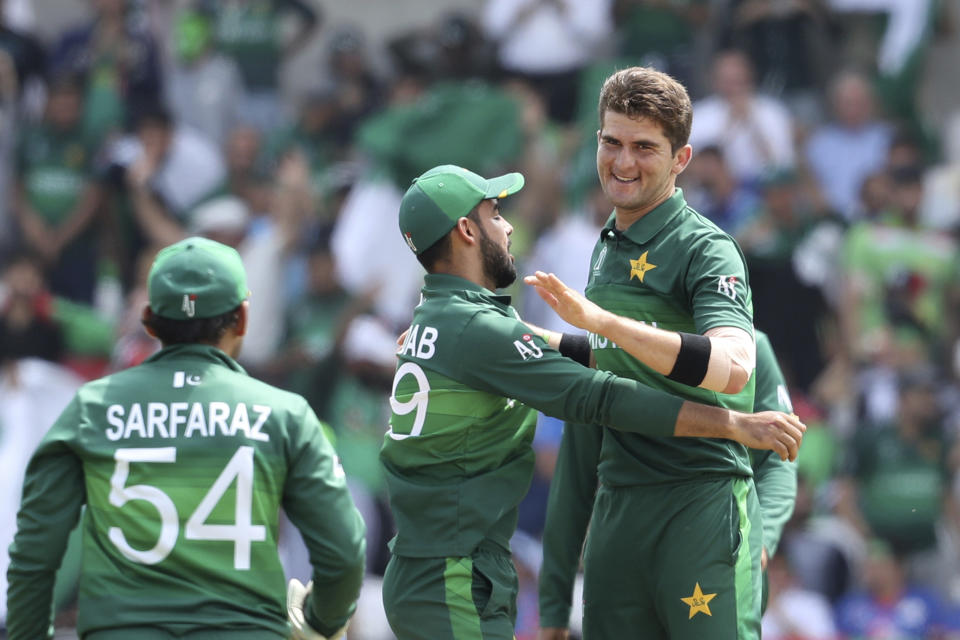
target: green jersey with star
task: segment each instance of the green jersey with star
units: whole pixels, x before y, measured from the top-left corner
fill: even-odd
[[[175,635],[203,629],[279,638],[288,636],[284,576],[277,552],[278,511],[281,506],[303,535],[314,564],[314,597],[306,616],[315,627],[332,631],[351,615],[363,576],[364,524],[349,495],[342,471],[315,415],[302,398],[253,379],[222,351],[208,345],[169,346],[138,366],[84,385],[41,442],[27,469],[16,537],[10,551],[8,631],[10,638],[46,638],[55,575],[70,531],[80,517],[83,541],[77,627],[80,635],[102,629],[120,630],[153,627]]]
[[[682,400],[633,381],[582,366],[552,350],[520,321],[507,296],[499,296],[458,276],[427,274],[421,300],[400,353],[390,401],[393,416],[380,453],[398,533],[390,545],[394,554],[413,557],[467,556],[484,540],[507,549],[516,525],[518,504],[527,491],[532,476],[534,456],[531,446],[537,410],[568,420],[605,425],[620,429],[643,430],[647,435],[665,437],[673,433]]]
[[[681,190],[677,189],[673,196],[622,232],[615,229],[614,215],[607,221],[592,255],[586,297],[612,312],[665,330],[701,334],[714,327],[736,327],[753,334],[751,297],[744,258],[734,239],[687,206]],[[616,486],[663,483],[720,474],[751,475],[750,464],[745,447],[732,441],[716,439],[674,439],[652,438],[643,433],[606,432],[599,474],[604,482]],[[659,374],[604,337],[591,334],[591,344],[598,368],[639,381],[647,385],[693,401],[749,412],[753,408],[754,376],[739,394],[723,394],[674,382]],[[643,414],[637,414],[638,423],[647,419]]]

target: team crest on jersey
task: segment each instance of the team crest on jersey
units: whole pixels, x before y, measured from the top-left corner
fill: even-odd
[[[196,294],[184,294],[181,309],[189,318],[193,318],[195,314],[195,303],[197,298]]]
[[[718,283],[718,292],[728,297],[732,300],[736,300],[736,286],[738,282],[738,278],[735,276],[719,276]]]
[[[637,260],[629,260],[631,266],[629,279],[631,280],[636,276],[642,284],[643,283],[645,275],[648,271],[656,268],[658,266],[648,262],[647,256],[649,252],[645,251]]]
[[[530,358],[538,359],[542,357],[543,353],[542,349],[535,343],[531,334],[527,333],[522,336],[522,340],[515,340],[513,344],[521,356],[524,361]]]

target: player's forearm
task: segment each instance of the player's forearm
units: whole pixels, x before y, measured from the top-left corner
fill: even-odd
[[[8,580],[6,630],[8,640],[36,640],[50,637],[53,589],[55,578],[55,571],[51,570],[36,572],[22,570],[20,566],[10,565],[7,576]]]
[[[345,625],[355,611],[365,571],[365,565],[362,551],[354,562],[336,573],[326,570],[313,572],[313,587],[310,605],[306,611],[306,620],[309,625],[324,636],[329,636]]]
[[[17,516],[17,532],[10,548],[10,564],[8,569],[7,614],[7,631],[9,639],[34,640],[47,637],[51,619],[54,584],[57,570],[60,566],[70,532],[76,524],[83,499],[83,479],[78,460],[69,454],[44,452],[57,446],[48,443],[41,445],[28,467],[24,483],[22,505]]]
[[[709,340],[699,352],[690,352],[690,343],[683,340],[679,332],[663,330],[607,311],[598,314],[592,330],[610,339],[621,348],[655,371],[685,384],[727,394],[740,392],[747,383],[754,368],[755,356],[752,338],[744,330],[728,327],[721,327],[708,331],[704,336]],[[678,360],[687,367],[691,366],[697,371],[691,379],[685,376],[678,365]]]

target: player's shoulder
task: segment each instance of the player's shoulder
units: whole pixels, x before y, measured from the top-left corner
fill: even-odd
[[[273,385],[243,372],[235,371],[229,371],[224,373],[229,382],[233,385],[252,401],[258,401],[268,403],[274,410],[287,409],[293,412],[302,411],[308,403],[302,395]]]

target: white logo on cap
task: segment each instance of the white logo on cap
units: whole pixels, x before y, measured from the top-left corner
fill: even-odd
[[[418,252],[414,244],[410,233],[408,232],[404,234],[404,238],[407,244],[414,253]]]
[[[196,294],[184,294],[181,309],[188,317],[193,318],[195,314],[195,306]]]

